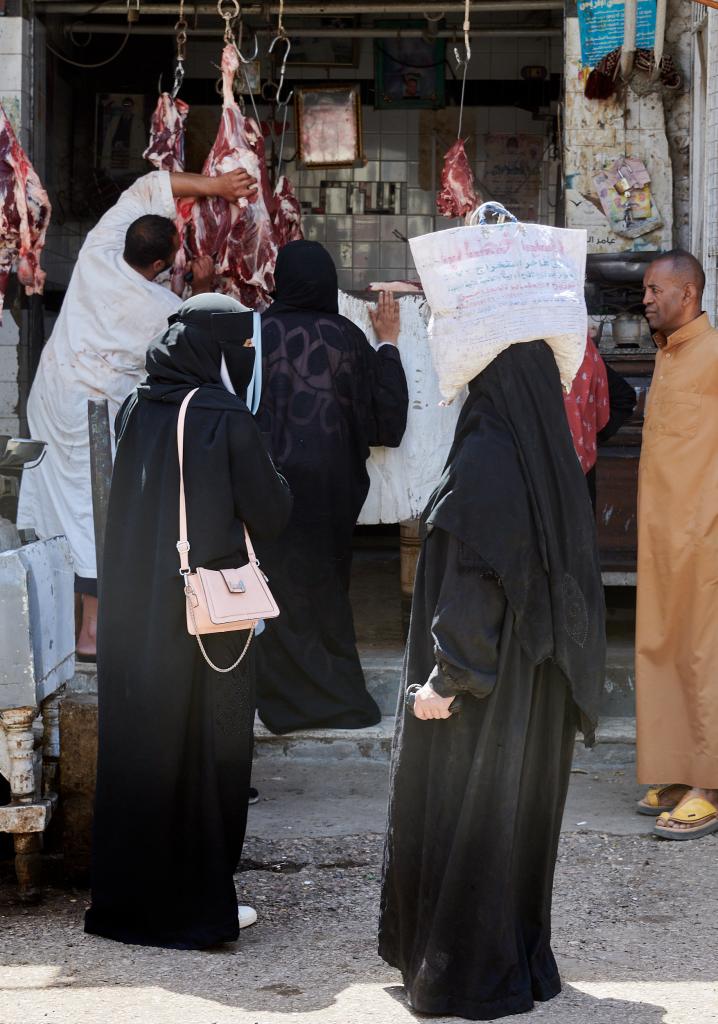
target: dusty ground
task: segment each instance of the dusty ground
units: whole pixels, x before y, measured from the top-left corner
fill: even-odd
[[[50,889],[40,908],[19,906],[7,881],[0,889],[0,1024],[265,1024],[409,1024],[415,1018],[404,1003],[399,975],[380,961],[374,950],[387,765],[363,761],[320,765],[265,756],[257,762],[256,779],[264,800],[250,810],[250,834],[245,847],[245,870],[236,877],[239,899],[256,905],[261,923],[245,932],[237,944],[212,953],[175,952],[123,946],[82,934],[81,924],[87,892]],[[716,964],[718,901],[717,842],[713,838],[685,844],[659,842],[647,834],[652,822],[631,813],[636,790],[628,772],[604,771],[594,775],[574,774],[564,827],[555,895],[554,943],[565,982],[564,992],[552,1002],[538,1006],[530,1019],[555,1024],[707,1024],[718,1020],[718,968]]]

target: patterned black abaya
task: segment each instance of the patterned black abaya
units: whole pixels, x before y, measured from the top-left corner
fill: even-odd
[[[184,464],[191,566],[234,567],[246,563],[243,520],[255,538],[277,536],[288,519],[292,499],[264,449],[256,423],[242,400],[226,391],[220,382],[220,347],[211,330],[211,314],[231,310],[238,305],[221,295],[192,299],[179,309],[168,332],[151,347],[147,360],[148,379],[119,412],[118,443],[111,490],[98,625],[99,744],[92,873],[92,905],[86,916],[86,931],[123,942],[183,949],[201,948],[238,938],[237,902],[233,881],[244,839],[251,766],[254,701],[253,649],[237,669],[221,676],[208,667],[186,628],[184,596],[177,555],[179,482],[176,428],[179,405],[190,388],[200,387],[187,409]],[[243,648],[247,632],[229,632],[204,638],[210,656],[219,666],[231,665]],[[237,394],[244,393],[254,359],[252,349],[241,350],[242,335],[225,359]]]
[[[360,728],[378,722],[381,712],[367,692],[357,650],[348,592],[354,527],[368,491],[369,481],[366,465],[370,445],[398,446],[405,430],[408,401],[406,381],[397,348],[387,343],[375,351],[360,330],[337,312],[337,273],[327,252],[316,242],[294,242],[281,249],[275,270],[276,300],[263,317],[263,390],[257,420],[268,437],[273,457],[288,482],[295,500],[289,527],[276,542],[262,541],[257,548],[281,610],[281,617],[268,623],[266,640],[258,649],[258,713],[267,727],[277,734],[310,727]]]
[[[485,1020],[525,1011],[560,992],[560,979],[549,941],[553,875],[576,728],[580,721],[587,740],[592,741],[605,663],[603,599],[590,501],[565,418],[557,368],[550,350],[542,341],[509,347],[472,383],[442,479],[423,516],[425,536],[418,566],[404,673],[404,687],[429,680],[442,696],[462,694],[463,708],[448,720],[419,721],[404,710],[402,689],[393,750],[390,806],[381,903],[380,955],[401,971],[410,1005],[419,1012]]]

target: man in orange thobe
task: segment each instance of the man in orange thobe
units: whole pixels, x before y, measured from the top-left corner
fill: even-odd
[[[686,840],[718,831],[718,334],[701,308],[705,277],[699,262],[687,252],[676,250],[652,262],[644,276],[645,313],[658,347],[654,375],[648,399],[639,472],[637,633],[636,638],[637,750],[638,781],[651,786],[637,809],[659,816],[653,831],[664,838]]]

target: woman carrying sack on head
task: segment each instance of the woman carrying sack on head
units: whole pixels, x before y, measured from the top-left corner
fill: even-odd
[[[88,932],[128,943],[195,950],[238,938],[239,928],[257,918],[250,908],[238,908],[233,879],[244,840],[252,755],[254,710],[254,646],[251,630],[224,623],[228,631],[191,636],[180,560],[185,558],[193,574],[188,585],[197,588],[198,571],[235,570],[226,574],[241,592],[237,567],[254,570],[244,528],[252,539],[277,537],[288,521],[292,496],[264,449],[257,425],[245,402],[247,389],[255,390],[256,352],[247,341],[247,312],[237,301],[219,294],[191,298],[170,318],[168,330],[148,349],[147,378],[121,409],[117,422],[118,443],[108,514],[98,636],[99,745],[93,855],[92,902],[84,927]],[[178,421],[182,402],[196,389],[187,406],[182,449],[188,549],[180,552]]]
[[[567,425],[556,358],[543,340],[508,346],[471,381],[444,473],[422,516],[424,539],[417,569],[403,683],[392,756],[391,789],[380,920],[380,956],[402,973],[409,1004],[419,1013],[484,1020],[525,1012],[560,992],[561,984],[551,945],[551,898],[560,827],[577,727],[591,744],[605,666],[604,605],[591,505]]]

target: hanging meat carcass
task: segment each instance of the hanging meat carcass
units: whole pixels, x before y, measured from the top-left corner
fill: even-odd
[[[222,198],[211,197],[192,203],[188,237],[193,252],[199,255],[215,255],[219,289],[237,298],[251,308],[262,311],[269,303],[274,286],[273,272],[278,251],[270,212],[274,205],[267,174],[264,140],[260,127],[254,120],[243,115],[234,97],[233,84],[239,65],[237,50],[233,45],[226,45],[223,51],[221,64],[223,87],[223,113],[217,137],[203,168],[202,174],[213,176],[241,168],[247,171],[258,183],[257,195],[252,200],[242,199],[235,203],[229,203]]]
[[[190,106],[182,100],[173,98],[170,93],[164,92],[160,96],[152,117],[149,145],[142,156],[158,169],[173,172],[183,172],[185,167],[185,124]],[[177,254],[171,277],[172,290],[181,297],[186,287],[187,256],[184,240],[188,221],[191,216],[193,199],[177,199],[175,204],[177,213],[176,222],[181,244]]]
[[[160,96],[151,120],[151,128],[149,145],[142,155],[159,170],[174,172],[184,171],[185,159],[185,123],[189,110],[189,105],[179,99],[174,99],[168,92],[163,92]]]
[[[284,174],[278,178],[273,197],[274,203],[272,218],[277,244],[280,249],[290,242],[303,239],[303,233],[301,225],[301,206],[295,194],[291,182]]]
[[[0,320],[5,291],[11,271],[15,269],[19,280],[28,295],[42,292],[46,276],[39,262],[51,213],[49,198],[28,158],[19,143],[5,111],[0,104]]]
[[[467,216],[479,204],[474,185],[474,178],[464,148],[464,141],[459,138],[446,153],[441,175],[441,190],[437,196],[437,209],[442,216],[454,218]]]

